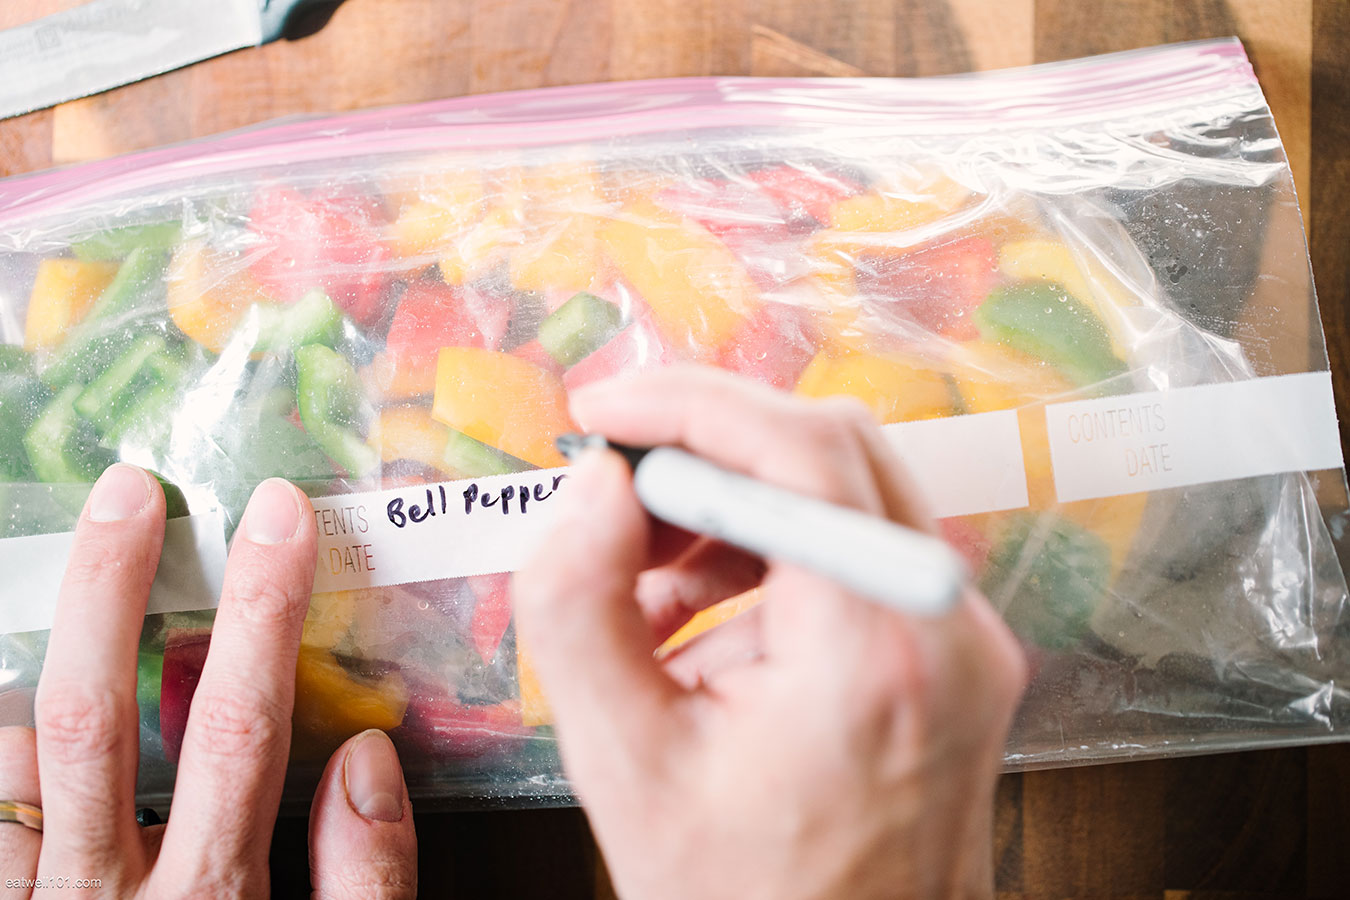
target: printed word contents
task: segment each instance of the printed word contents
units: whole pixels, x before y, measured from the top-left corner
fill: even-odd
[[[1313,372],[1050,404],[1044,409],[1057,498],[1066,502],[1281,473],[1337,468],[1341,461],[1339,440],[1328,372]]]
[[[1066,438],[1073,445],[1105,441],[1118,442],[1120,451],[1118,461],[1122,465],[1126,477],[1133,478],[1143,475],[1172,471],[1171,446],[1156,436],[1166,433],[1167,420],[1162,402],[1153,402],[1144,404],[1114,407],[1102,410],[1090,409],[1068,415],[1065,420]]]

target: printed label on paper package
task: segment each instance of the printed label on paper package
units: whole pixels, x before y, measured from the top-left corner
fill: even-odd
[[[1343,462],[1329,372],[1315,372],[1047,405],[1046,412],[1052,464],[1058,500],[1066,502],[1279,473],[1339,468]]]

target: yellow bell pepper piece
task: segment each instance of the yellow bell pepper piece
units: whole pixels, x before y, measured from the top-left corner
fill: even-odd
[[[181,246],[171,262],[166,279],[167,301],[170,317],[183,333],[211,351],[218,353],[222,351],[236,326],[252,304],[264,296],[261,289],[239,262],[230,262],[198,241]]]
[[[1073,394],[1076,389],[1053,365],[989,341],[974,340],[955,347],[948,366],[962,400],[964,413],[977,413],[1016,408]]]
[[[438,264],[443,280],[448,284],[459,285],[478,277],[504,258],[511,244],[518,242],[517,230],[520,216],[507,206],[497,206],[488,212],[483,219],[441,249],[441,256]]]
[[[349,737],[370,728],[390,730],[401,724],[407,709],[408,692],[402,677],[396,673],[368,679],[350,674],[327,650],[302,645],[297,659],[293,727],[292,757],[300,759],[322,759]]]
[[[1119,281],[1098,263],[1087,261],[1081,266],[1068,246],[1045,238],[1007,242],[999,250],[999,269],[1011,279],[1054,282],[1062,286],[1075,298],[1087,305],[1106,324],[1114,354],[1123,359],[1128,359],[1127,349],[1123,347],[1119,338],[1121,318],[1117,313],[1118,308],[1137,305],[1137,299],[1121,285]]]
[[[43,260],[39,263],[30,296],[25,324],[24,348],[30,351],[49,348],[59,343],[68,329],[78,323],[116,274],[118,266],[114,263],[61,258]]]
[[[329,651],[338,646],[347,635],[354,620],[359,591],[338,591],[313,594],[303,626],[301,645]]]
[[[521,704],[522,724],[528,727],[547,725],[552,722],[552,716],[528,652],[518,636],[517,641],[517,672],[518,688]]]
[[[607,222],[600,232],[601,245],[621,274],[636,288],[650,306],[662,330],[672,339],[712,352],[726,341],[758,303],[758,291],[742,265],[732,252],[713,235],[645,199],[630,204],[621,215]]]
[[[810,397],[845,395],[860,399],[881,424],[949,416],[956,412],[952,388],[944,377],[922,363],[897,356],[885,356],[856,352],[845,352],[837,356],[827,350],[816,355],[801,376],[796,389],[797,394]]]
[[[551,289],[573,292],[595,289],[600,278],[601,262],[597,238],[597,222],[594,216],[579,214],[562,218],[533,246],[522,246],[512,254],[509,266],[511,283],[517,290],[542,292]]]
[[[540,467],[562,466],[567,462],[554,445],[556,437],[575,428],[568,412],[566,389],[558,377],[520,357],[501,352],[468,347],[446,347],[439,351],[432,418],[481,442]]]
[[[407,199],[390,229],[391,243],[398,254],[405,257],[436,255],[446,250],[483,215],[485,208],[482,174],[475,170],[457,170],[437,174]]]
[[[449,436],[448,429],[432,419],[430,411],[424,407],[403,406],[382,409],[367,441],[380,452],[382,461],[411,460],[451,476],[459,476],[459,472],[446,464],[442,458]]]
[[[841,199],[830,207],[829,226],[837,232],[862,232],[866,233],[901,232],[936,221],[960,208],[971,195],[968,188],[940,174],[930,176],[910,184],[883,185],[878,190]]]

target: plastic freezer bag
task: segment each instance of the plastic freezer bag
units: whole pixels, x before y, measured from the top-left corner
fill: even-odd
[[[0,183],[0,462],[5,560],[55,560],[94,475],[115,458],[149,466],[164,479],[177,512],[166,557],[208,561],[162,577],[143,631],[140,674],[143,800],[166,799],[191,694],[205,654],[220,556],[252,488],[266,476],[290,477],[315,497],[322,546],[298,667],[291,790],[300,798],[340,740],[369,726],[387,729],[400,749],[415,796],[536,802],[566,797],[546,708],[510,626],[509,571],[520,565],[567,481],[554,438],[570,429],[567,392],[595,380],[687,360],[715,365],[805,396],[854,395],[881,421],[985,591],[1028,647],[1035,675],[1007,749],[1008,764],[1023,767],[1340,738],[1346,726],[1345,583],[1333,536],[1342,534],[1347,500],[1327,364],[1291,178],[1268,110],[1239,43],[1219,40],[978,76],[915,80],[678,80],[534,91],[299,121]],[[0,606],[0,717],[30,722],[57,566],[36,564]],[[677,642],[755,603],[751,594],[703,614]]]

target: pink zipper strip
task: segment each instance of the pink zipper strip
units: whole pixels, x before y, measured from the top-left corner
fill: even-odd
[[[1250,94],[1253,104],[1264,105],[1253,70],[1238,39],[1228,39],[1172,45],[994,72],[912,79],[864,78],[825,79],[679,78],[549,88],[467,97],[281,122],[0,182],[0,226],[56,210],[73,201],[82,204],[190,178],[200,178],[269,165],[384,153],[462,148],[527,147],[693,129],[773,127],[869,127],[886,134],[937,134],[1070,125],[1132,118],[1198,102]]]

